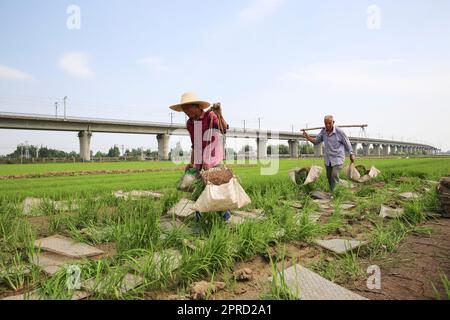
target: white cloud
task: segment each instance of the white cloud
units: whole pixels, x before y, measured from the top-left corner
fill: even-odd
[[[448,84],[450,81],[450,69],[441,68],[437,68],[430,66],[423,67],[420,63],[415,63],[397,59],[389,59],[385,60],[356,60],[340,62],[324,63],[312,64],[300,69],[298,72],[292,72],[281,78],[284,80],[296,80],[312,84],[324,86],[330,89],[358,93],[369,93],[403,95],[407,94],[416,95],[432,95],[434,96],[449,95]]]
[[[32,79],[32,76],[24,72],[14,68],[9,67],[4,65],[0,65],[0,78],[23,81],[27,81]]]
[[[252,0],[252,2],[238,13],[238,17],[242,20],[246,22],[255,22],[263,19],[271,14],[282,5],[285,0]]]
[[[156,72],[167,71],[168,69],[164,62],[161,58],[157,57],[149,56],[151,57],[146,57],[139,60],[138,59],[138,64],[142,65],[152,72]]]
[[[89,61],[88,55],[86,53],[78,52],[71,52],[63,54],[59,61],[59,67],[64,71],[70,75],[80,78],[92,78],[94,74],[90,68],[88,63]]]

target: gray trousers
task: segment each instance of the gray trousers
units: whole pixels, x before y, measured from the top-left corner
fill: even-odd
[[[329,165],[326,165],[326,169],[327,177],[329,184],[330,188],[330,192],[333,193],[334,190],[336,185],[340,183],[339,173],[342,168],[342,165],[333,166]]]

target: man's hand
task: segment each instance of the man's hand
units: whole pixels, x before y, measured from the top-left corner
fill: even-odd
[[[353,163],[355,162],[355,157],[352,153],[350,156],[350,160],[352,164]]]
[[[309,138],[309,137],[308,133],[304,130],[303,131],[303,137],[307,139]]]

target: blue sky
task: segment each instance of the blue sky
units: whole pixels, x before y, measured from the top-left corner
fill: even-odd
[[[334,114],[338,124],[369,123],[369,136],[427,142],[445,150],[450,149],[450,128],[447,124],[450,117],[450,18],[450,2],[446,0],[354,1],[321,0],[313,2],[293,0],[189,1],[8,1],[0,0],[0,111],[48,114],[54,114],[54,102],[68,96],[68,114],[74,116],[161,121],[170,121],[168,105],[178,102],[183,91],[196,91],[200,97],[212,102],[222,101],[225,115],[231,126],[242,127],[245,119],[248,127],[257,127],[260,116],[263,128],[285,130],[320,125],[325,114]],[[10,153],[18,143],[42,144],[66,150],[78,150],[78,140],[75,133],[62,133],[0,130],[0,154]],[[156,148],[156,140],[153,136],[94,134],[91,149],[104,151],[114,144],[136,147]],[[80,30],[67,29],[67,7],[76,4],[80,9]],[[373,13],[367,9],[374,4],[381,12],[379,29],[369,29],[367,23]],[[177,114],[174,121],[183,123],[184,115]],[[231,147],[240,146],[244,141],[231,142]]]

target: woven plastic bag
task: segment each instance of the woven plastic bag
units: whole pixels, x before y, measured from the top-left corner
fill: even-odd
[[[318,180],[321,174],[322,174],[323,168],[318,166],[313,166],[310,168],[296,168],[289,170],[288,174],[291,179],[294,183],[298,185],[300,184],[307,185],[313,183]]]
[[[360,182],[361,176],[359,172],[356,168],[354,163],[352,163],[345,169],[345,173],[348,179],[353,181],[356,182]]]
[[[186,170],[184,174],[178,183],[177,188],[179,191],[188,192],[193,192],[195,188],[195,183],[198,178],[198,174],[195,168],[191,168],[187,170]]]
[[[212,212],[239,209],[251,203],[251,200],[242,187],[236,177],[233,177],[229,182],[221,185],[215,185],[211,183],[208,183],[200,196],[192,208],[193,210],[201,212]]]
[[[382,172],[372,165],[371,169],[365,175],[361,176],[354,163],[351,163],[345,170],[347,178],[351,180],[356,182],[363,183],[371,180],[372,179],[377,177],[377,176]]]

